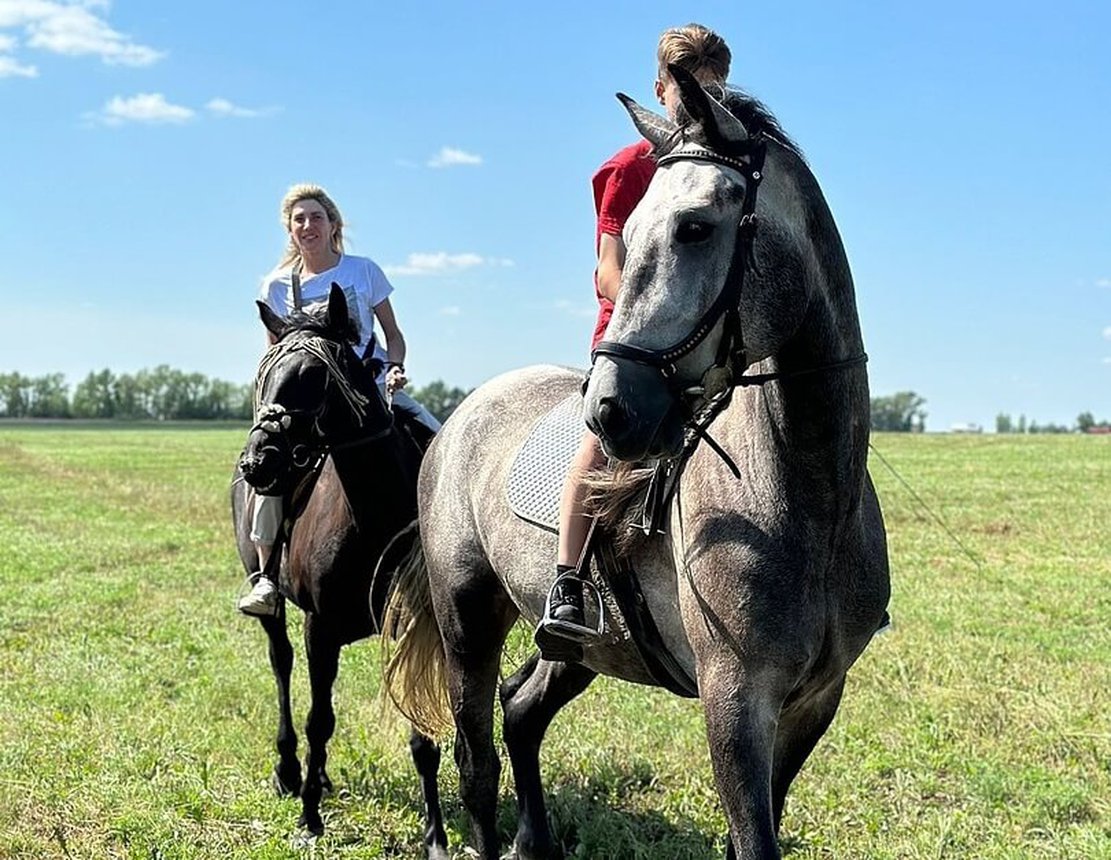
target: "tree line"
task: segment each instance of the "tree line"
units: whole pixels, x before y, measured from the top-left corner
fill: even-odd
[[[1089,410],[1079,414],[1073,426],[1050,423],[1039,424],[1033,419],[1028,421],[1026,415],[1020,415],[1016,421],[1009,413],[999,413],[996,417],[996,433],[1007,434],[1013,433],[1022,434],[1064,433],[1081,432],[1111,432],[1111,422],[1106,419],[1097,421]]]
[[[91,372],[71,390],[62,373],[54,373],[33,377],[16,372],[0,373],[0,418],[65,418],[131,420],[250,420],[253,415],[253,384],[238,384],[160,365],[131,374],[117,374],[107,369]],[[411,394],[420,401],[441,421],[445,420],[469,392],[437,380],[422,388],[411,389]]]
[[[913,391],[903,391],[890,395],[871,398],[871,426],[873,430],[891,432],[921,432],[925,430],[927,413],[924,408],[926,400]],[[1106,420],[1097,421],[1091,412],[1085,411],[1078,416],[1073,426],[1050,423],[1039,423],[1021,414],[1016,421],[1010,414],[1000,413],[996,416],[995,431],[1002,434],[1015,433],[1024,434],[1090,432],[1111,432],[1111,422]]]
[[[107,369],[91,372],[70,391],[63,374],[54,373],[32,378],[16,372],[0,373],[0,418],[99,418],[121,420],[251,420],[253,413],[253,384],[237,384],[161,365],[132,374],[116,374]],[[923,432],[926,428],[925,399],[913,391],[901,391],[892,395],[871,397],[871,429],[889,432]],[[1004,412],[996,416],[997,433],[1045,433],[1086,432],[1111,428],[1109,420],[1096,420],[1091,412],[1082,412],[1073,426],[1040,424],[1021,415],[1016,419]],[[408,389],[411,395],[426,406],[440,421],[445,421],[471,391],[449,385],[436,379],[425,386]]]

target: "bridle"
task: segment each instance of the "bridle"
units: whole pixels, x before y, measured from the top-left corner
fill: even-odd
[[[655,368],[660,372],[684,414],[684,425],[689,432],[683,456],[688,455],[702,437],[736,470],[719,446],[706,433],[706,427],[727,407],[735,388],[762,385],[775,380],[856,366],[867,362],[865,353],[849,359],[803,370],[745,375],[748,364],[740,315],[740,302],[746,273],[756,270],[754,251],[757,223],[756,204],[758,188],[762,179],[767,144],[763,134],[756,134],[738,142],[727,142],[728,151],[724,153],[701,145],[685,143],[660,157],[656,163],[660,167],[684,160],[715,164],[739,171],[746,181],[734,252],[725,281],[718,296],[687,335],[669,347],[653,349],[606,340],[600,341],[592,352],[592,367],[600,355]],[[712,332],[721,320],[722,335],[713,364],[703,373],[699,385],[684,387],[679,380],[676,362],[691,352]]]
[[[382,427],[363,434],[368,417],[369,397],[356,389],[341,366],[343,359],[339,356],[344,346],[322,336],[312,335],[304,338],[281,337],[262,358],[256,379],[256,420],[250,432],[261,431],[267,439],[259,449],[272,448],[286,452],[293,467],[300,470],[316,471],[331,452],[369,443],[387,436],[393,428],[391,413],[386,409],[387,419]],[[325,368],[326,376],[321,399],[318,405],[310,409],[290,409],[277,402],[267,402],[262,399],[272,372],[279,363],[296,352],[307,352],[319,360]],[[357,431],[353,438],[340,441],[329,441],[322,425],[330,403],[329,388],[335,389],[350,411]],[[307,435],[311,442],[293,442],[290,432],[295,425],[308,423]]]
[[[754,136],[734,145],[729,154],[724,155],[705,147],[685,145],[660,157],[657,163],[659,167],[682,161],[713,163],[739,171],[745,179],[745,189],[737,231],[738,235],[729,271],[719,295],[688,334],[676,343],[664,349],[652,349],[606,340],[599,341],[592,354],[592,365],[599,355],[627,360],[656,368],[670,381],[677,376],[676,362],[696,348],[724,317],[722,339],[713,368],[738,367],[742,369],[747,366],[739,313],[739,303],[746,271],[754,266],[754,244],[757,221],[755,209],[758,188],[761,181],[766,145],[762,137]]]

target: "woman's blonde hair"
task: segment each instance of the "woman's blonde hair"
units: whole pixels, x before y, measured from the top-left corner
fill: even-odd
[[[659,39],[657,53],[660,80],[666,80],[668,64],[675,64],[692,74],[704,85],[709,83],[724,84],[728,77],[731,61],[731,51],[723,38],[705,26],[692,23],[687,25],[664,30]]]
[[[292,210],[297,203],[309,199],[315,200],[322,206],[333,228],[331,240],[332,250],[338,253],[344,253],[343,232],[343,218],[338,208],[323,187],[309,183],[300,183],[292,186],[283,197],[280,207],[280,215],[282,224],[287,233],[291,233],[291,224]],[[290,236],[288,245],[279,263],[278,268],[301,262],[301,253]]]

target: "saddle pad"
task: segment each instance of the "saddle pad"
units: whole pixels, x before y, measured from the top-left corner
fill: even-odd
[[[552,532],[558,532],[559,503],[564,481],[585,429],[582,413],[582,397],[578,392],[569,396],[536,422],[525,442],[518,451],[509,473],[507,492],[509,505],[513,513],[525,521]]]

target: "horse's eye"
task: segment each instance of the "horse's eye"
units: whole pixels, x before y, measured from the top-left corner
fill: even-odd
[[[681,244],[694,244],[702,242],[708,239],[712,234],[714,229],[713,225],[704,221],[692,220],[681,223],[676,230],[676,240]]]

